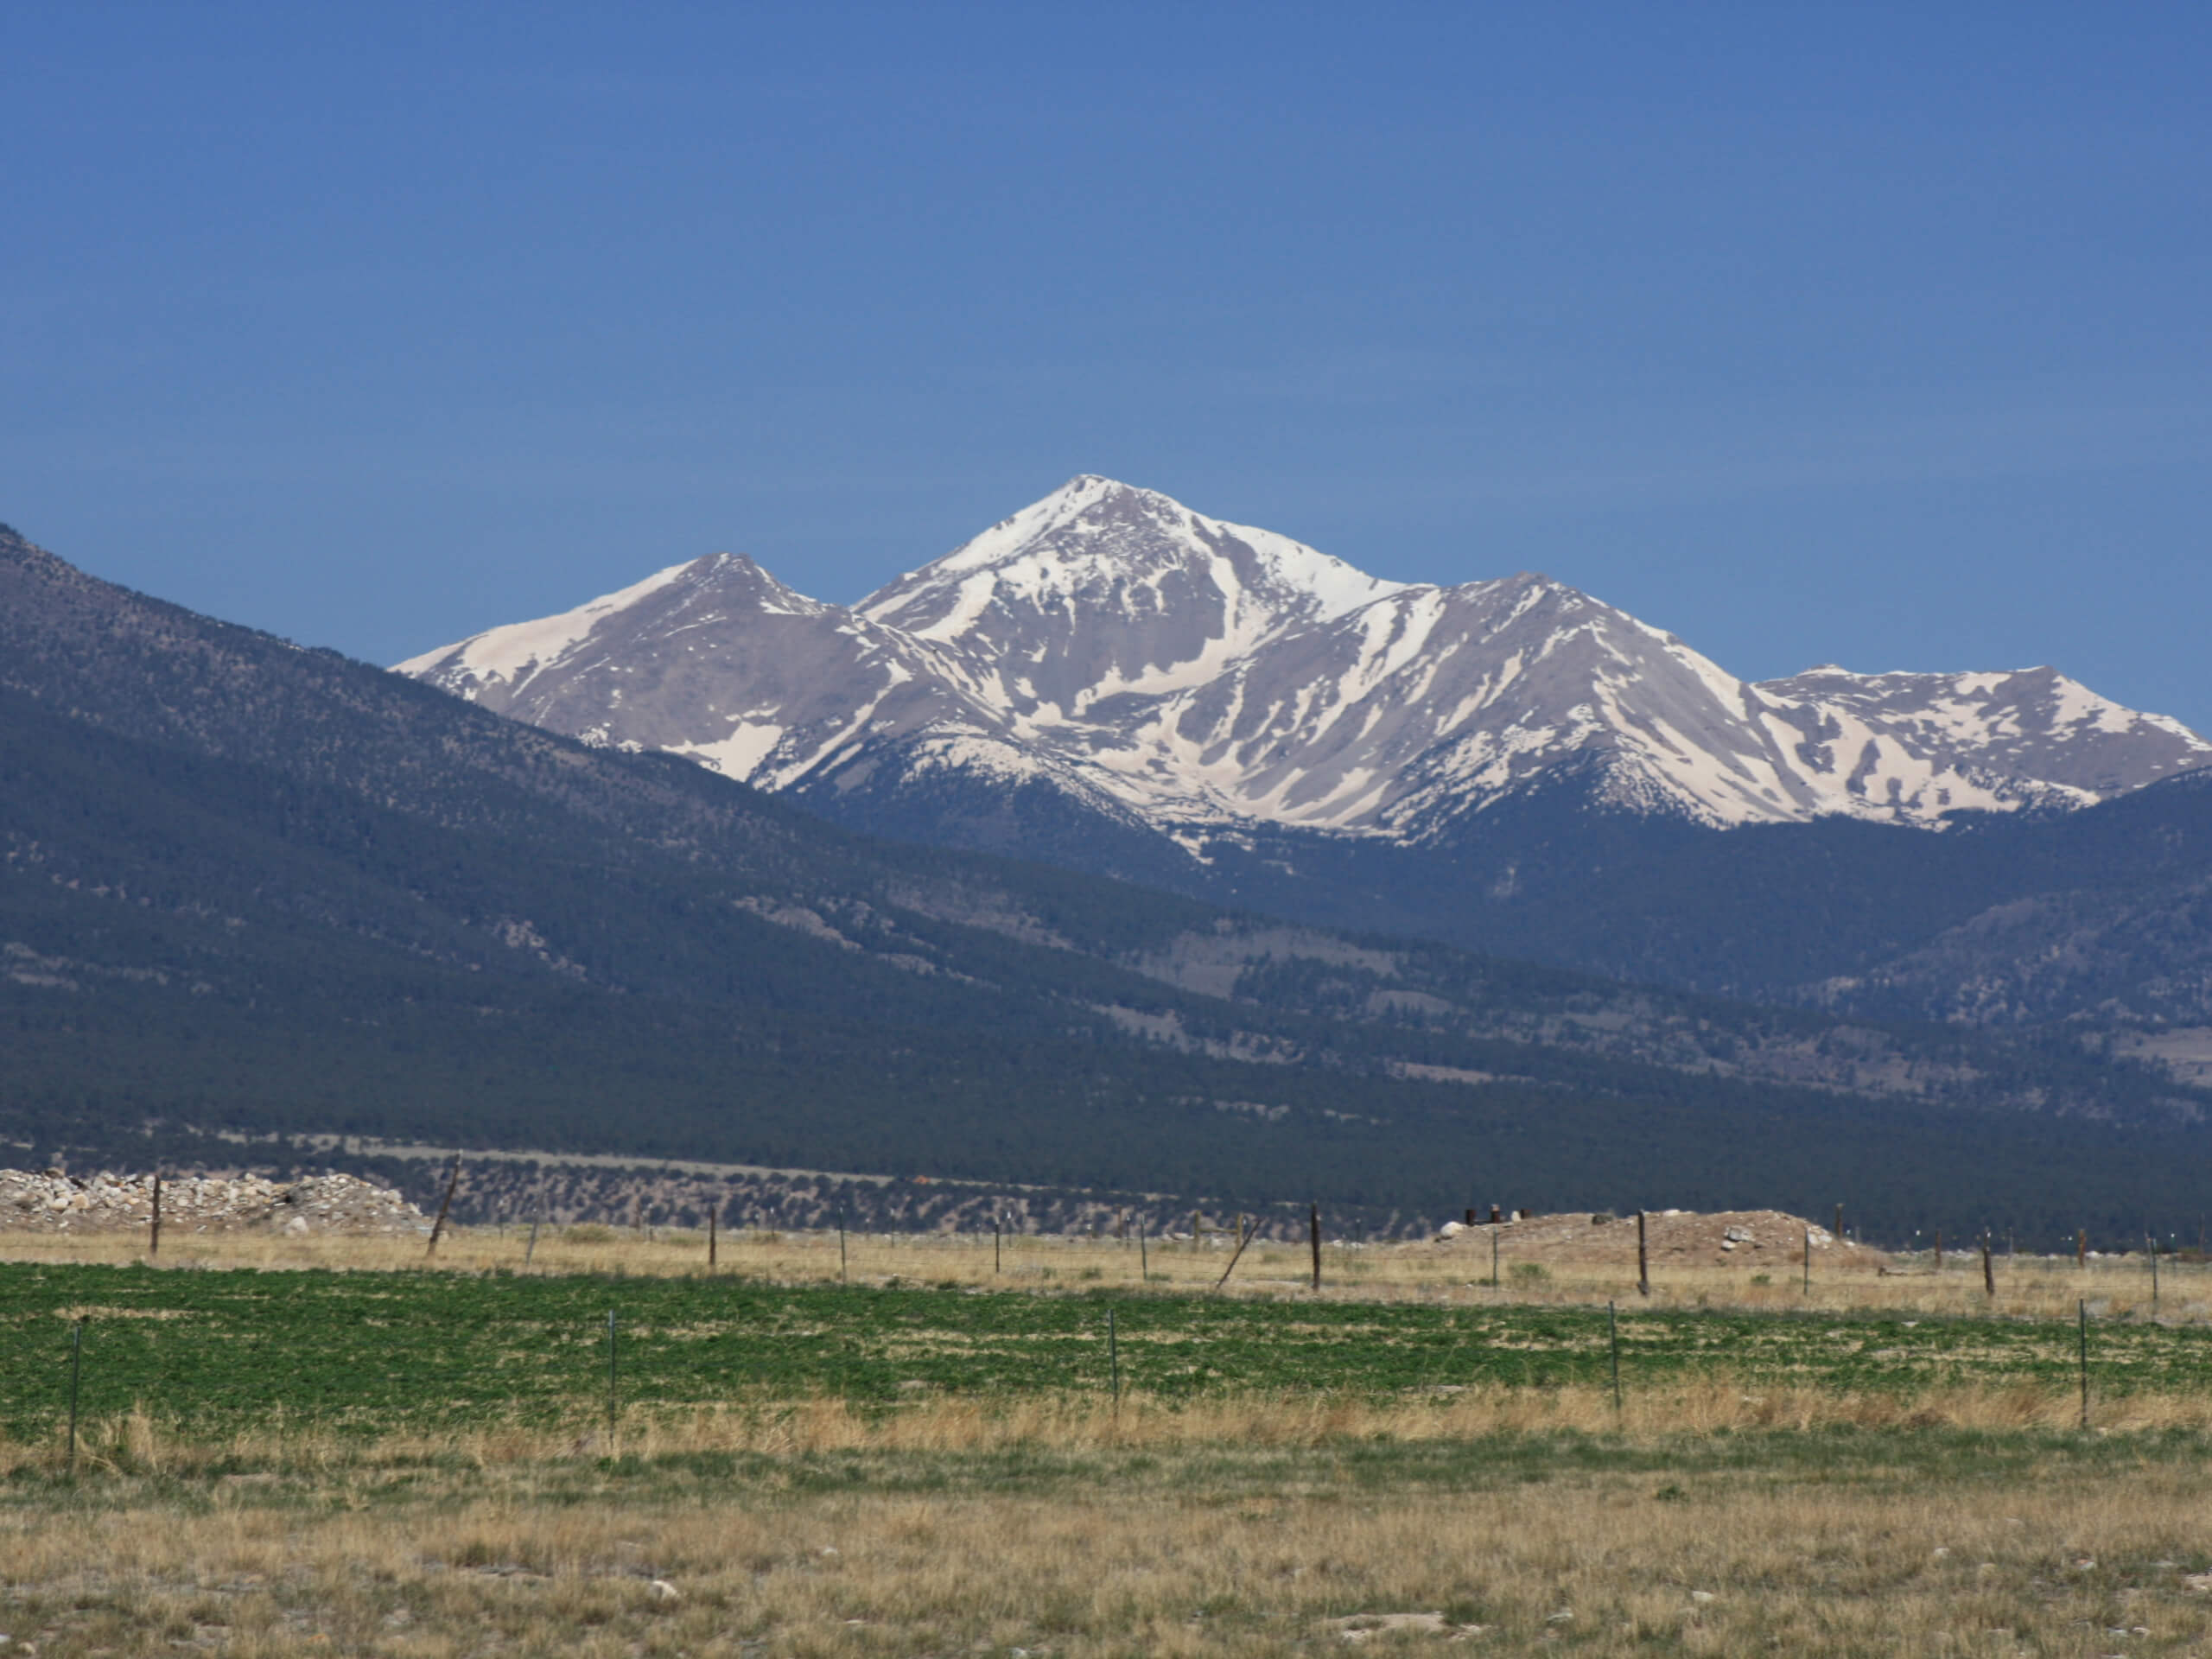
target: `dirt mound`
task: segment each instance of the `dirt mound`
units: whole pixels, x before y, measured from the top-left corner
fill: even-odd
[[[1890,1262],[1887,1253],[1847,1240],[1839,1241],[1828,1230],[1808,1219],[1770,1210],[1699,1212],[1668,1210],[1646,1211],[1646,1249],[1649,1268],[1740,1266],[1780,1270],[1802,1263],[1808,1236],[1815,1269],[1877,1271]],[[1620,1267],[1632,1275],[1637,1263],[1637,1217],[1577,1211],[1467,1225],[1448,1223],[1442,1234],[1424,1249],[1476,1256],[1486,1272],[1494,1234],[1502,1262]]]
[[[331,1174],[280,1184],[258,1176],[164,1178],[161,1192],[163,1234],[255,1230],[294,1234],[411,1234],[429,1231],[429,1220],[400,1193],[348,1175]],[[74,1177],[54,1169],[38,1173],[0,1169],[0,1230],[57,1232],[145,1228],[151,1221],[154,1179],[151,1174]]]

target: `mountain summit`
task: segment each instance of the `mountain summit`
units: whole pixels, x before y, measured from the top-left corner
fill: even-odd
[[[1840,816],[1928,828],[1953,810],[2079,807],[2212,762],[2212,744],[2170,718],[2122,709],[2048,667],[1996,673],[1858,675],[1831,666],[1764,684],[1744,683],[1676,639],[1567,585],[1530,574],[1449,587],[1386,582],[1274,532],[1212,520],[1158,493],[1085,474],[848,609],[798,595],[747,559],[721,556],[674,567],[563,615],[498,628],[398,664],[401,671],[517,717],[607,746],[670,750],[850,820],[922,836],[1033,849],[1039,836],[1168,837],[1201,857],[1209,837],[1289,829],[1419,846],[1466,842],[1501,802],[1540,799],[1717,829]]]
[[[861,602],[858,615],[959,651],[994,702],[1024,716],[1079,718],[1093,705],[1122,695],[1152,696],[1187,689],[1213,680],[1231,663],[1293,629],[1332,620],[1398,588],[1313,550],[1268,531],[1211,520],[1154,492],[1086,474]]]

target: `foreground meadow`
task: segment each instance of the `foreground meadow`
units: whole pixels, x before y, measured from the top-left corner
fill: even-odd
[[[1648,1433],[1481,1427],[1225,1409],[1160,1433],[1100,1411],[997,1422],[917,1411],[892,1432],[821,1408],[798,1411],[756,1450],[659,1446],[612,1459],[496,1434],[359,1449],[245,1441],[200,1456],[144,1435],[136,1451],[69,1482],[22,1467],[0,1490],[0,1628],[47,1658],[174,1653],[454,1655],[1254,1655],[1475,1646],[1503,1652],[2158,1654],[2200,1652],[2212,1637],[2212,1484],[2201,1435],[1897,1428]]]
[[[0,1630],[10,1655],[623,1655],[1264,1654],[1479,1646],[1503,1652],[2212,1654],[2212,1329],[2190,1312],[2185,1269],[2158,1320],[2103,1287],[2083,1369],[2079,1322],[1966,1300],[1931,1275],[1921,1307],[1878,1294],[1826,1306],[1680,1293],[1610,1312],[1541,1281],[1460,1294],[1402,1283],[1320,1296],[1256,1280],[1241,1298],[1082,1275],[1083,1255],[1040,1243],[988,1274],[906,1275],[818,1270],[703,1274],[594,1231],[539,1251],[601,1252],[598,1272],[514,1272],[512,1260],[466,1264],[507,1240],[465,1238],[432,1270],[347,1263],[71,1261],[49,1249],[0,1267]]]

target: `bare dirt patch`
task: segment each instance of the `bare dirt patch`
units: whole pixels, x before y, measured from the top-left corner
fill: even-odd
[[[1670,1267],[1749,1267],[1780,1271],[1802,1263],[1808,1239],[1815,1269],[1830,1273],[1839,1269],[1876,1274],[1892,1262],[1888,1253],[1836,1236],[1817,1223],[1775,1210],[1754,1210],[1707,1212],[1667,1210],[1645,1212],[1646,1255],[1652,1269]],[[1493,1240],[1514,1264],[1620,1268],[1632,1274],[1637,1260],[1637,1217],[1574,1211],[1473,1225],[1450,1224],[1431,1243],[1406,1248],[1442,1255],[1466,1254],[1486,1272]]]

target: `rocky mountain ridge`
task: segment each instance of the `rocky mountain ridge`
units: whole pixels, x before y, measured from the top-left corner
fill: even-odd
[[[1929,829],[1956,811],[2076,808],[2212,762],[2212,744],[2171,719],[2125,709],[2050,668],[1969,674],[1853,674],[1832,665],[1762,684],[1740,681],[1676,638],[1567,586],[1531,573],[1450,587],[1385,582],[1275,533],[1213,520],[1156,493],[1085,475],[848,609],[798,595],[746,558],[720,555],[677,566],[566,614],[491,630],[401,663],[399,671],[531,723],[612,747],[671,751],[849,820],[880,824],[901,798],[959,791],[969,818],[1023,791],[1096,828],[1168,838],[1203,858],[1210,838],[1256,829],[1306,830],[1415,847],[1464,841],[1500,803],[1568,790],[1599,810],[1719,828],[1843,817]]]

